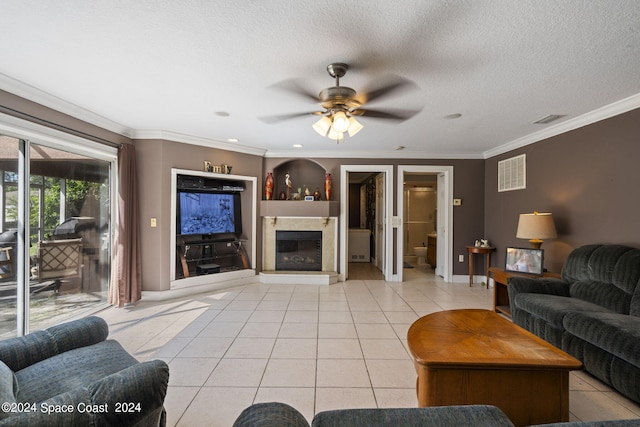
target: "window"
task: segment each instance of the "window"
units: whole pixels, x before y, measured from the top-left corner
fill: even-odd
[[[3,122],[4,117],[0,117],[0,172],[2,177],[0,251],[0,338],[18,335],[60,323],[70,318],[84,315],[103,307],[106,303],[108,290],[111,258],[111,219],[114,209],[112,205],[117,149],[29,124],[18,128]],[[22,187],[21,183],[26,183],[24,192],[26,200],[24,214],[20,210]],[[20,166],[22,158],[26,161],[24,166]],[[33,132],[35,126],[42,132]],[[20,235],[26,236],[22,244]]]

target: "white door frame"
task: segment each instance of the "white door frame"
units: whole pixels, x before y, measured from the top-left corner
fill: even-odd
[[[387,246],[384,257],[384,272],[386,281],[398,281],[397,276],[393,276],[393,251],[388,249],[393,241],[393,228],[391,223],[393,208],[393,200],[391,195],[393,194],[393,165],[341,165],[340,174],[340,263],[339,281],[345,281],[348,277],[348,207],[349,203],[348,194],[349,189],[348,172],[360,172],[385,173],[385,187],[384,191],[385,217],[383,222],[384,228],[385,239]]]
[[[438,196],[443,195],[445,202],[442,207],[438,202],[437,209],[437,225],[438,245],[443,250],[438,250],[437,257],[437,272],[441,274],[445,282],[452,282],[452,277],[453,255],[452,251],[453,245],[453,166],[430,166],[408,165],[398,165],[397,192],[397,217],[399,222],[397,235],[398,239],[397,245],[398,251],[397,261],[398,281],[402,281],[404,240],[404,233],[402,232],[404,213],[404,200],[403,202],[405,174],[406,172],[417,173],[427,173],[442,174],[444,178],[444,188],[437,187]]]
[[[385,175],[379,174],[375,176],[376,184],[376,220],[374,226],[374,239],[375,243],[374,254],[375,264],[385,275],[386,271],[385,256],[387,249],[387,245],[385,232],[386,228],[384,224],[384,220],[387,215],[385,202],[387,198],[385,191]]]

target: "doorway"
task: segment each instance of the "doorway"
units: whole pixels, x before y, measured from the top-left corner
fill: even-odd
[[[339,280],[343,281],[349,279],[349,256],[359,256],[350,252],[350,241],[349,234],[355,236],[359,233],[366,234],[367,239],[371,242],[364,256],[367,269],[372,268],[379,270],[386,281],[394,281],[393,266],[393,251],[386,249],[393,240],[391,223],[392,201],[393,182],[392,184],[393,165],[342,165],[340,179],[341,184],[340,225],[342,236],[340,240],[340,271]],[[358,215],[358,230],[364,231],[356,231],[350,225],[350,201],[352,197],[365,200],[364,215]],[[357,174],[370,177],[373,181],[369,188],[370,194],[366,195],[367,187],[353,194],[349,185],[350,177]]]
[[[436,228],[437,224],[436,218],[437,214],[437,175],[424,175],[413,175],[404,182],[403,200],[404,206],[403,227],[402,231],[404,238],[403,253],[405,268],[407,268],[407,263],[414,263],[418,266],[428,265],[432,268],[436,268],[435,259],[435,250],[427,253],[428,245],[433,239],[437,238]]]
[[[398,166],[398,181],[397,186],[398,208],[398,217],[403,219],[403,224],[398,233],[398,247],[403,254],[399,254],[397,266],[399,281],[403,280],[404,255],[416,256],[416,252],[422,246],[431,246],[431,251],[427,247],[426,254],[420,253],[430,258],[433,265],[435,274],[442,277],[447,282],[452,282],[452,258],[453,214],[452,210],[453,198],[452,184],[453,180],[453,166]],[[419,187],[415,183],[416,189],[408,192],[404,184],[409,181],[430,183]],[[426,199],[417,206],[410,206],[412,199],[416,203],[421,199]],[[435,192],[428,190],[427,187],[433,187]],[[436,257],[432,257],[435,248]],[[428,210],[423,214],[421,210]],[[420,191],[417,188],[426,188]]]

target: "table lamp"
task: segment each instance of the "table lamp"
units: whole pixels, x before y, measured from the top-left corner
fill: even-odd
[[[540,249],[544,239],[556,238],[557,234],[552,215],[551,213],[540,213],[535,211],[532,213],[524,214],[520,214],[516,237],[522,239],[529,239],[529,242],[532,248],[536,249]]]

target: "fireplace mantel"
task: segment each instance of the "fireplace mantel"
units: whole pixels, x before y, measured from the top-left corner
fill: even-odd
[[[337,201],[302,201],[280,200],[264,200],[260,202],[260,216],[265,217],[280,217],[284,216],[291,217],[337,217],[339,214],[339,206]]]

